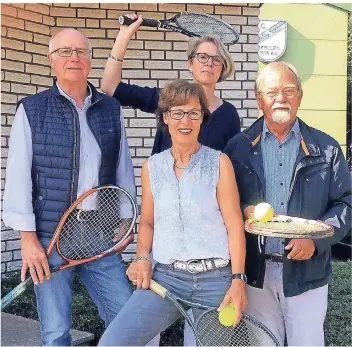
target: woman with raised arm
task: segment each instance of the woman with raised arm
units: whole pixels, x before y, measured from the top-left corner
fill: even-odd
[[[195,82],[201,85],[204,89],[211,114],[210,120],[202,125],[199,136],[200,143],[214,149],[222,151],[230,139],[240,131],[240,120],[236,108],[230,103],[221,99],[214,94],[216,83],[224,80],[234,73],[234,63],[229,53],[225,47],[217,38],[210,36],[190,39],[187,54],[188,66]],[[129,42],[138,29],[142,21],[140,16],[132,14],[128,16],[137,21],[128,26],[122,25],[106,64],[102,80],[102,91],[118,99],[123,106],[130,106],[146,112],[155,113],[158,104],[160,88],[142,87],[121,82],[122,65],[124,56]],[[170,135],[158,130],[155,139],[152,154],[158,153],[171,147],[171,140]]]

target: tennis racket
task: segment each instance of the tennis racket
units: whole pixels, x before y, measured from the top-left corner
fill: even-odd
[[[229,45],[236,43],[239,39],[239,34],[231,25],[217,18],[207,14],[191,12],[181,12],[167,20],[162,20],[148,19],[144,18],[141,25],[143,26],[161,28],[180,33],[190,37],[201,37],[199,36],[210,34],[219,38],[224,44]],[[121,15],[118,22],[122,25],[129,25],[135,21],[126,16]]]
[[[308,238],[312,239],[330,237],[334,235],[334,228],[325,222],[295,217],[280,215],[272,217],[272,221],[268,222],[259,222],[248,219],[245,223],[245,230],[252,234],[272,237],[293,238]]]
[[[129,193],[123,189],[115,186],[101,186],[90,190],[77,199],[62,216],[46,252],[48,257],[55,246],[61,257],[67,261],[67,263],[51,269],[51,272],[55,272],[98,259],[114,251],[117,245],[123,242],[131,233],[137,217],[137,210],[135,202]],[[23,292],[32,282],[31,276],[18,285],[1,300],[1,308],[4,308]]]
[[[188,323],[193,331],[198,346],[279,346],[279,343],[273,333],[261,323],[254,318],[243,313],[240,323],[235,328],[222,325],[219,321],[219,313],[213,308],[181,299],[153,280],[150,280],[150,289],[157,294],[173,303]],[[198,308],[204,310],[195,323],[193,321],[186,312],[189,308]]]

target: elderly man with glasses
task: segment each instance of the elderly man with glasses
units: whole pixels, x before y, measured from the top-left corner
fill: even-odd
[[[3,220],[6,225],[20,231],[22,259],[21,278],[24,279],[28,270],[35,284],[38,313],[41,324],[42,345],[71,345],[70,329],[71,325],[72,282],[74,272],[77,272],[99,310],[99,314],[107,327],[132,293],[121,256],[113,254],[92,262],[52,274],[49,269],[65,263],[54,248],[48,259],[45,252],[61,216],[77,197],[95,186],[106,184],[120,185],[135,197],[134,173],[125,133],[122,111],[118,101],[97,91],[87,80],[91,65],[91,47],[87,38],[75,29],[64,29],[56,34],[50,41],[48,59],[57,79],[51,88],[35,95],[24,98],[19,103],[11,130],[8,161],[3,206]],[[116,252],[120,252],[132,241],[133,236],[116,248]]]
[[[349,171],[339,143],[328,135],[306,124],[296,116],[303,94],[300,78],[296,70],[292,65],[282,62],[276,62],[267,65],[259,74],[254,87],[259,108],[263,111],[264,117],[259,118],[249,129],[231,139],[224,151],[230,158],[234,167],[240,195],[241,209],[246,219],[252,217],[255,204],[265,201],[272,205],[276,213],[324,221],[333,226],[335,230],[334,236],[326,239],[287,239],[271,238],[247,234],[247,251],[246,264],[248,305],[246,312],[262,321],[276,336],[283,346],[286,338],[288,345],[324,346],[323,324],[325,319],[328,297],[328,282],[331,276],[330,246],[342,239],[351,226],[351,183]]]

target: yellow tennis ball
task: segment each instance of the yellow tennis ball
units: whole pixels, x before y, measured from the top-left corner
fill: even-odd
[[[263,222],[267,222],[272,220],[274,213],[274,211],[271,205],[267,203],[259,203],[259,204],[255,206],[253,215],[256,220],[256,221]]]
[[[227,326],[232,326],[235,320],[235,309],[233,305],[231,304],[229,304],[223,309],[219,312],[219,321],[222,325]]]

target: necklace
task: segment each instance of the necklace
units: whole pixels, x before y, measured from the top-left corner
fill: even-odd
[[[176,164],[175,162],[173,166],[178,169],[183,170],[187,168],[187,166],[180,166],[176,165]]]

